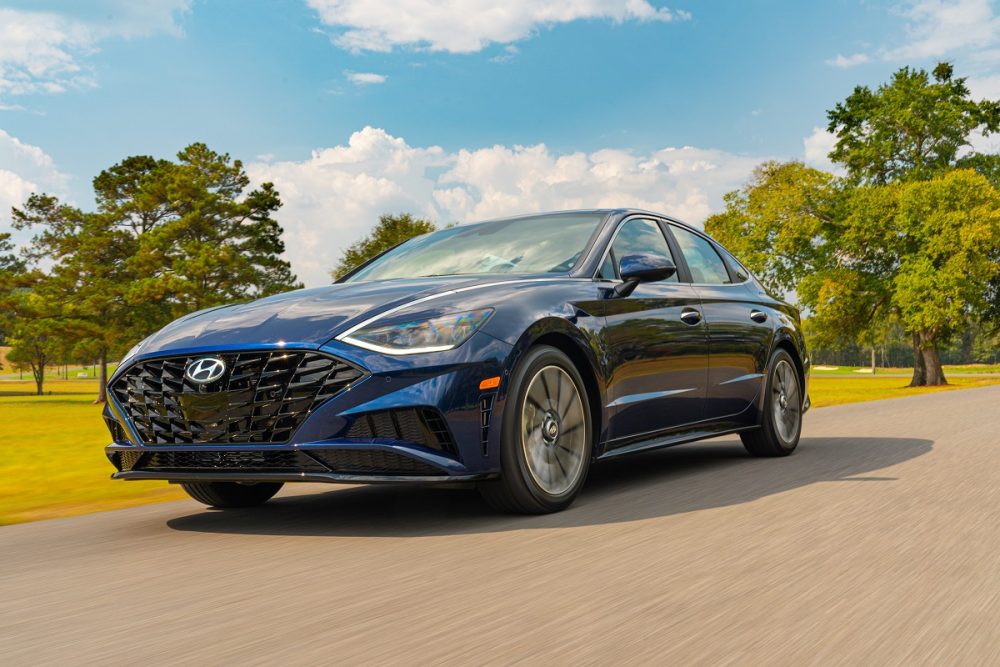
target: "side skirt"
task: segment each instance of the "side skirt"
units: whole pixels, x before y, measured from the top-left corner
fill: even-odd
[[[760,425],[752,425],[718,430],[708,428],[697,430],[690,430],[674,434],[656,437],[609,450],[596,457],[595,460],[603,460],[633,453],[679,445],[710,438],[759,429]]]

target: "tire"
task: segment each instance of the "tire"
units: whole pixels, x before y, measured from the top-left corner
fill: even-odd
[[[223,509],[252,507],[261,505],[269,500],[279,491],[283,484],[266,482],[246,484],[235,482],[189,482],[181,483],[181,487],[195,500],[209,506]]]
[[[572,503],[586,479],[593,449],[592,419],[586,388],[576,367],[564,353],[553,347],[539,346],[530,350],[514,372],[508,393],[501,426],[501,479],[479,484],[480,493],[494,507],[503,511],[525,514],[543,514],[563,510]]]
[[[766,457],[786,456],[792,453],[797,446],[801,435],[803,394],[801,381],[794,360],[784,349],[778,349],[773,354],[768,365],[769,370],[762,405],[761,427],[753,431],[742,433],[741,438],[747,452],[753,456]]]

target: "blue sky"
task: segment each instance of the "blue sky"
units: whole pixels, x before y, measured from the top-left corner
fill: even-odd
[[[101,169],[131,154],[170,155],[195,140],[244,160],[254,181],[274,180],[287,204],[278,217],[288,231],[289,259],[308,284],[320,284],[342,248],[372,225],[379,213],[408,210],[443,222],[581,205],[639,205],[665,210],[697,223],[721,205],[721,194],[745,181],[753,166],[766,158],[801,159],[826,167],[825,112],[859,83],[878,84],[902,65],[932,66],[938,60],[951,60],[981,96],[1000,97],[1000,18],[989,0],[918,0],[911,2],[661,2],[657,0],[506,0],[400,0],[391,3],[360,0],[173,0],[72,2],[0,0],[0,227],[9,224],[8,209],[33,190],[47,190],[84,206],[90,205],[89,180]]]

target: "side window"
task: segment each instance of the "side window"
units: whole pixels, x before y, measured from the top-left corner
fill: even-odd
[[[685,258],[691,273],[693,283],[710,284],[728,284],[732,282],[723,261],[712,245],[706,239],[678,226],[670,227]]]
[[[599,271],[598,278],[610,280],[618,277],[618,265],[622,257],[631,254],[654,254],[663,256],[674,260],[662,231],[655,222],[643,219],[632,219],[625,222],[619,231],[612,245],[610,253]],[[677,274],[675,274],[665,282],[678,282]]]
[[[746,282],[750,277],[749,271],[730,253],[723,248],[720,248],[721,253],[731,269],[735,273],[738,283]]]

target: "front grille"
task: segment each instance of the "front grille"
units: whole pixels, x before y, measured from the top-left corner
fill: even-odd
[[[438,411],[430,408],[413,408],[411,409],[396,409],[362,414],[357,416],[345,435],[346,438],[364,440],[376,438],[392,439],[425,446],[436,450],[453,454],[455,450],[453,439],[445,421]]]
[[[126,442],[128,441],[127,435],[119,422],[115,419],[106,415],[104,419],[112,437],[112,441],[117,443]]]
[[[148,471],[163,470],[211,471],[224,470],[300,472],[326,472],[326,468],[304,453],[296,451],[205,451],[192,450],[183,452],[171,451],[152,452],[139,468]]]
[[[335,473],[350,474],[391,475],[444,475],[443,471],[427,463],[397,453],[378,450],[357,450],[337,449],[335,450],[311,450],[311,454],[319,459]]]
[[[148,360],[136,364],[113,383],[111,390],[144,444],[204,444],[286,443],[309,414],[319,406],[365,376],[363,371],[336,358],[310,351],[259,351],[249,352],[178,356]],[[226,371],[222,377],[210,383],[198,385],[185,377],[185,370],[190,363],[205,356],[218,357],[226,363]]]

